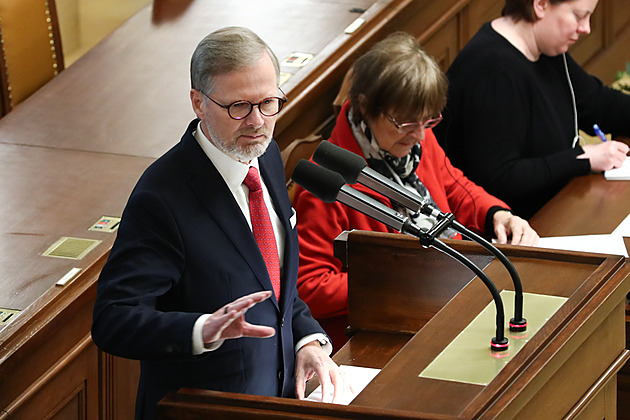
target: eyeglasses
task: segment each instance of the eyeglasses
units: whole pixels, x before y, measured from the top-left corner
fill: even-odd
[[[435,118],[429,119],[423,122],[417,122],[398,123],[391,115],[385,114],[388,120],[392,122],[401,134],[407,134],[417,130],[418,128],[423,127],[423,129],[430,129],[434,127],[438,124],[443,120],[442,114],[440,113],[439,117]]]
[[[268,117],[274,116],[278,114],[287,100],[286,96],[282,90],[278,88],[284,96],[283,98],[277,97],[268,97],[263,99],[259,102],[254,104],[245,100],[239,100],[227,105],[220,104],[209,96],[204,92],[200,90],[199,91],[218,106],[227,110],[229,116],[235,120],[240,120],[249,116],[255,106],[257,106],[261,114]]]

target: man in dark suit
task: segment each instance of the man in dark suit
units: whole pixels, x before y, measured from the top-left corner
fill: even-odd
[[[278,146],[271,138],[277,115],[286,99],[278,86],[279,68],[277,59],[267,45],[248,29],[231,27],[213,32],[200,42],[191,59],[191,102],[198,119],[192,121],[179,143],[146,170],[128,200],[112,251],[99,279],[92,331],[94,342],[104,351],[123,357],[141,359],[141,373],[136,408],[136,419],[155,418],[156,404],[167,392],[189,387],[263,395],[304,398],[305,382],[316,374],[326,387],[334,386],[336,399],[343,393],[344,381],[330,355],[330,342],[296,291],[298,249],[295,215],[286,192],[283,166]],[[253,191],[263,190],[259,208],[264,208],[268,237],[257,242],[258,208],[251,208]],[[252,172],[259,174],[263,185],[245,184]]]

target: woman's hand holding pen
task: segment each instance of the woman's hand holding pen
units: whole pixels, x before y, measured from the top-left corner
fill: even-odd
[[[592,171],[600,172],[616,168],[621,167],[625,161],[628,152],[630,148],[629,146],[622,142],[616,141],[607,141],[596,144],[590,144],[583,146],[584,153],[578,156],[579,159],[589,159]]]

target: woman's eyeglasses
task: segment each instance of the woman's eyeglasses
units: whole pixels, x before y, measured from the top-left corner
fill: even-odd
[[[384,114],[390,122],[392,122],[401,134],[408,134],[417,130],[421,127],[426,130],[434,127],[438,124],[443,120],[442,114],[440,113],[439,117],[429,119],[423,122],[415,121],[416,122],[399,123],[391,116],[387,114]]]

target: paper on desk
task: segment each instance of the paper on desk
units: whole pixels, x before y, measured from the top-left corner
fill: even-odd
[[[345,390],[343,398],[339,401],[334,402],[337,404],[348,405],[372,380],[380,371],[380,369],[369,368],[345,365],[340,365],[340,371],[344,374],[346,382],[350,387]],[[309,401],[322,402],[322,389],[320,385],[305,399]],[[329,394],[325,400],[325,402],[331,402],[334,393],[331,387]]]
[[[617,235],[625,237],[630,237],[630,213],[615,229],[612,233],[613,235]]]
[[[630,160],[627,156],[626,159],[622,167],[609,170],[605,171],[604,175],[607,180],[630,180]]]
[[[599,235],[586,235],[572,236],[552,237],[540,238],[538,246],[544,248],[599,253],[621,255],[628,257],[628,253],[622,235],[618,234],[601,234]]]

